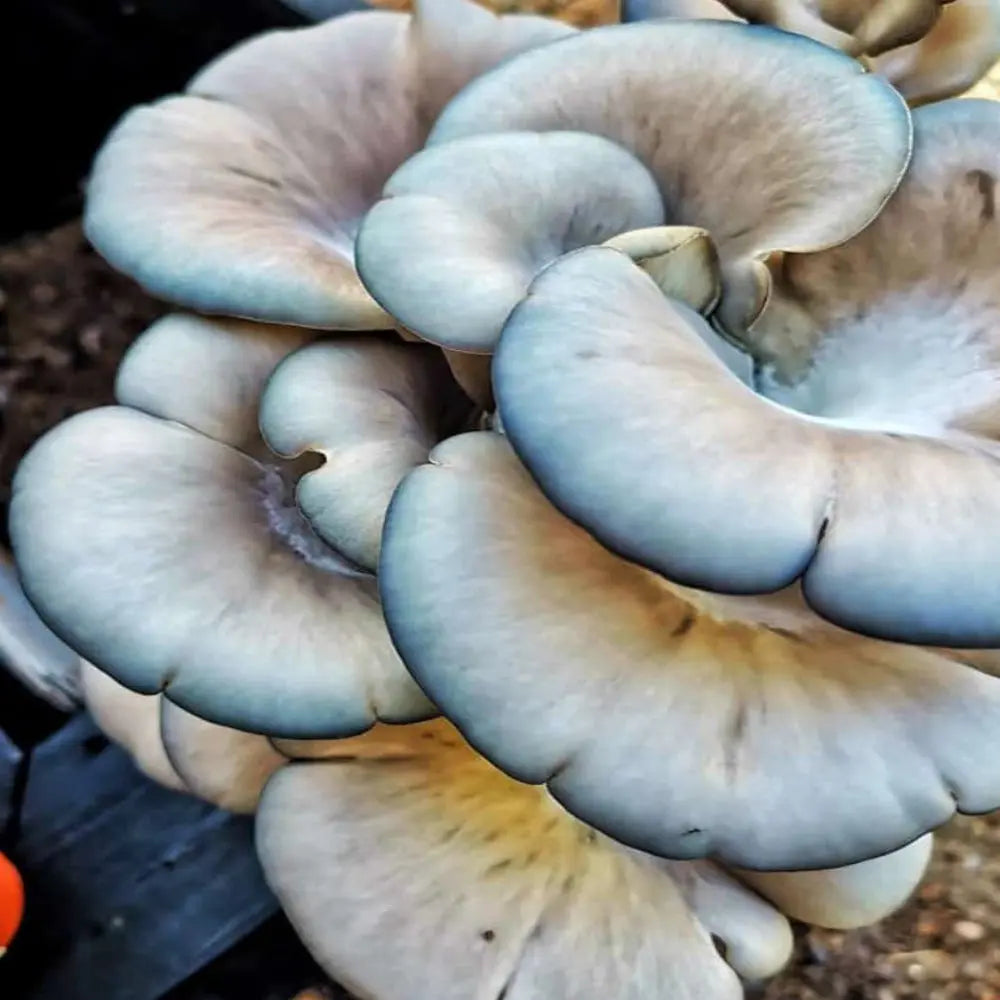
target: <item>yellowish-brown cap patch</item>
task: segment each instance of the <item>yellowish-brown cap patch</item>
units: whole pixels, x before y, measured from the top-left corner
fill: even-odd
[[[621,20],[621,0],[477,0],[484,6],[500,14],[519,13],[543,15],[561,20],[580,28],[586,28],[617,23]],[[370,0],[373,6],[386,9],[401,10],[411,10],[412,0]]]

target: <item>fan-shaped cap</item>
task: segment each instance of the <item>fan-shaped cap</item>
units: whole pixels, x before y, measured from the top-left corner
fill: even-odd
[[[380,717],[399,721],[425,717],[433,711],[399,662],[384,628],[374,580],[316,537],[287,495],[290,470],[252,456],[264,454],[264,446],[237,448],[256,419],[259,390],[279,358],[299,341],[285,331],[260,328],[248,339],[227,325],[178,317],[152,327],[126,356],[118,379],[124,400],[144,406],[146,413],[125,405],[90,411],[62,424],[36,444],[16,473],[10,531],[27,595],[49,625],[73,647],[132,689],[149,694],[162,690],[170,700],[207,719],[241,729],[291,736],[342,735],[362,731]],[[181,351],[188,383],[175,391],[167,358]]]
[[[506,325],[494,363],[494,382],[506,433],[551,500],[615,551],[683,584],[726,593],[765,593],[801,578],[809,604],[835,623],[879,638],[944,646],[999,645],[1000,552],[982,529],[1000,514],[1000,465],[990,428],[995,397],[990,334],[996,307],[991,276],[998,249],[991,215],[993,152],[984,133],[975,147],[926,139],[927,165],[917,167],[895,207],[852,245],[816,258],[788,256],[783,288],[757,332],[756,348],[782,365],[763,390],[797,409],[779,406],[739,383],[703,344],[704,320],[663,297],[644,274],[610,249],[579,250],[546,270]],[[951,110],[927,109],[925,120],[941,121],[946,130],[965,120],[1000,120],[1000,106],[978,112],[972,102],[958,102]],[[813,367],[781,376],[799,352]],[[954,339],[957,321],[968,331],[964,340]],[[927,230],[928,211],[941,221]],[[783,388],[778,376],[799,381]]]
[[[346,338],[311,345],[289,356],[278,366],[262,398],[260,419],[263,436],[275,453],[293,459],[307,452],[323,456],[323,465],[301,477],[296,489],[296,501],[318,535],[357,564],[373,569],[377,563],[383,520],[392,492],[406,473],[425,461],[430,448],[437,442],[449,412],[456,408],[458,393],[441,352],[429,346],[383,342],[368,337]]]
[[[539,270],[567,251],[609,239],[624,231],[660,225],[664,209],[655,181],[644,166],[622,147],[597,136],[569,132],[537,133],[508,132],[467,138],[424,150],[401,167],[387,183],[382,200],[367,214],[358,236],[358,269],[368,290],[398,321],[424,339],[458,350],[486,353],[492,350],[505,320]]]
[[[378,726],[362,736],[330,741],[274,741],[220,727],[190,715],[159,696],[136,695],[98,675],[118,704],[110,719],[129,749],[143,753],[159,735],[176,770],[153,774],[225,808],[253,812],[268,778],[283,768],[264,795],[257,838],[267,874],[312,951],[331,973],[365,996],[414,998],[464,995],[460,990],[493,989],[501,976],[517,994],[550,982],[555,995],[619,996],[630,971],[639,968],[643,981],[630,988],[671,987],[674,996],[730,996],[735,982],[706,940],[709,934],[738,976],[753,980],[771,975],[785,963],[792,945],[788,925],[777,911],[741,886],[734,876],[776,900],[789,913],[840,927],[878,918],[903,901],[921,874],[930,844],[927,839],[894,855],[847,869],[798,873],[729,872],[710,862],[664,862],[617,845],[570,817],[544,791],[512,781],[485,762],[444,721],[401,727]],[[614,944],[581,971],[576,940],[603,934]],[[441,968],[459,977],[442,981]],[[464,921],[450,920],[457,905]]]
[[[848,864],[897,848],[947,820],[955,810],[982,812],[1000,805],[1000,779],[989,761],[1000,746],[1000,681],[925,651],[872,641],[829,627],[801,607],[786,617],[679,590],[653,574],[610,553],[546,502],[502,436],[481,433],[451,438],[402,483],[390,507],[380,565],[380,589],[394,643],[420,684],[477,749],[508,773],[528,782],[543,782],[571,812],[622,841],[667,857],[710,856],[751,868],[798,869]],[[619,373],[605,362],[605,385],[618,384]],[[622,493],[638,487],[620,468]],[[684,412],[686,432],[698,441],[698,428]],[[582,255],[620,256],[609,250],[589,250]],[[618,413],[618,424],[629,427],[630,414]]]
[[[763,27],[707,21],[660,21],[594,29],[507,61],[466,88],[444,110],[428,140],[436,145],[479,133],[574,130],[602,136],[625,147],[644,163],[658,181],[668,223],[706,228],[717,246],[724,271],[723,322],[737,333],[759,312],[767,293],[766,277],[758,262],[772,251],[817,249],[840,242],[867,225],[897,185],[910,155],[910,120],[903,100],[885,81],[865,72],[853,59],[810,40]]]
[[[773,399],[807,413],[812,425],[834,448],[836,483],[828,525],[804,577],[806,596],[819,612],[852,628],[894,638],[937,645],[990,647],[1000,645],[998,552],[990,529],[1000,508],[1000,463],[997,376],[1000,364],[1000,304],[995,277],[1000,255],[995,189],[1000,172],[1000,104],[965,99],[928,106],[915,112],[917,139],[913,164],[903,186],[871,228],[840,248],[815,255],[788,255],[778,273],[773,302],[748,338],[764,364],[760,386]]]
[[[873,56],[901,45],[918,41],[934,26],[940,14],[942,0],[723,0],[729,9],[752,22],[771,24],[784,30],[802,34],[855,55],[867,54]]]
[[[358,223],[391,172],[422,145],[428,129],[443,104],[471,78],[511,54],[572,32],[568,26],[534,16],[499,18],[468,0],[420,0],[415,15],[376,11],[355,12],[312,27],[269,33],[239,46],[210,65],[192,81],[186,94],[134,109],[118,124],[99,154],[90,183],[85,223],[88,236],[109,261],[163,298],[202,311],[322,328],[379,329],[392,324],[359,283],[353,264],[353,240]]]
[[[1000,2],[996,0],[953,0],[942,7],[940,17],[932,29],[919,41],[885,53],[873,61],[873,69],[889,78],[913,104],[919,104],[959,95],[975,84],[1000,58]]]
[[[737,1000],[742,994],[736,975],[717,954],[709,934],[720,937],[737,971],[754,978],[776,972],[789,956],[791,937],[785,920],[772,908],[713,866],[673,865],[622,848],[569,817],[543,790],[515,783],[480,759],[445,722],[382,728],[339,746],[329,743],[327,758],[290,765],[277,773],[266,788],[258,816],[257,843],[266,876],[307,947],[331,975],[358,995],[386,1000],[466,1000],[473,996],[503,996],[515,1000],[539,996],[631,1000],[661,994],[680,1000]]]

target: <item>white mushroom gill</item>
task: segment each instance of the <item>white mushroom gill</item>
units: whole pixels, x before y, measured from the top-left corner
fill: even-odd
[[[309,565],[324,572],[345,575],[371,578],[373,574],[350,561],[321,538],[302,512],[295,500],[295,483],[283,467],[263,465],[259,488],[260,501],[270,528],[278,538]]]

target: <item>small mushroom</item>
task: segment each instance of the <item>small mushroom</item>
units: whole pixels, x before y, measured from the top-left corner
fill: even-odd
[[[85,223],[88,237],[114,266],[134,277],[153,294],[198,311],[321,328],[383,329],[393,324],[360,284],[353,266],[353,244],[357,226],[394,169],[420,148],[439,109],[470,79],[513,53],[573,33],[569,26],[537,16],[498,17],[469,0],[419,0],[414,15],[380,11],[350,13],[315,26],[269,33],[241,44],[197,75],[184,94],[131,110],[110,135],[97,158],[89,185]]]
[[[270,454],[256,432],[259,393],[278,362],[308,338],[302,331],[174,315],[153,325],[128,352],[118,376],[119,405],[82,413],[59,426],[35,445],[17,472],[11,509],[11,536],[26,593],[51,627],[76,650],[137,693],[164,692],[169,700],[209,720],[241,729],[288,736],[347,735],[365,730],[378,718],[401,721],[427,717],[434,711],[397,659],[383,624],[374,577],[319,537],[294,502],[294,485],[304,469]],[[424,355],[415,348],[409,355],[419,371]]]
[[[762,262],[774,251],[819,249],[842,242],[871,222],[898,184],[910,157],[911,127],[905,103],[894,89],[846,56],[803,37],[737,23],[667,20],[598,28],[511,58],[464,89],[444,110],[427,140],[435,146],[473,135],[517,131],[578,131],[599,135],[626,148],[651,172],[659,187],[666,217],[648,224],[693,225],[707,230],[719,253],[724,293],[717,319],[736,336],[756,317],[766,300],[768,276]]]
[[[403,481],[389,509],[379,570],[383,606],[395,645],[419,684],[480,753],[518,780],[544,784],[569,811],[624,843],[674,859],[710,856],[741,867],[778,870],[837,867],[892,851],[945,822],[955,811],[984,812],[1000,806],[1000,775],[990,763],[1000,751],[1000,681],[925,650],[879,642],[833,628],[812,614],[795,591],[750,603],[687,590],[613,554],[551,505],[519,462],[507,438],[481,431],[452,438]],[[581,383],[583,360],[570,373],[549,360],[547,394],[564,384],[558,412],[568,411],[577,390],[593,409],[578,430],[602,456],[604,438],[617,437],[613,501],[623,507],[649,484],[690,489],[691,505],[714,531],[714,551],[731,552],[730,527],[759,522],[757,480],[738,475],[736,496],[755,503],[719,513],[709,490],[693,490],[706,474],[667,466],[647,449],[642,481],[629,474],[631,447],[621,443],[630,428],[641,428],[648,448],[664,440],[663,423],[678,427],[672,447],[703,440],[698,410],[718,421],[716,401],[679,354],[662,368],[655,355],[674,335],[649,329],[602,285],[580,284],[578,271],[568,286],[590,288],[588,326],[603,337],[615,329],[633,331],[644,345],[605,357],[600,391]],[[698,405],[673,412],[643,407],[644,425],[634,415],[648,401],[636,375],[640,371],[662,386],[689,384]],[[564,259],[565,265],[609,259],[635,271],[661,308],[670,308],[648,278],[612,249],[585,249]],[[575,335],[574,307],[562,301],[559,343],[570,358],[591,349]],[[507,433],[518,447],[505,397],[502,341],[498,384]],[[742,451],[734,445],[710,465],[722,477]],[[745,454],[755,460],[775,435],[755,432]],[[617,316],[615,328],[594,322],[598,301]],[[689,510],[682,491],[660,501],[666,510]],[[661,540],[666,530],[649,516],[643,538]],[[547,298],[544,287],[528,298],[515,315]],[[792,520],[792,512],[780,496],[773,516]],[[536,284],[557,279],[563,261],[546,271]],[[562,444],[571,461],[583,461],[567,437]],[[599,478],[599,460],[583,477],[589,485]],[[737,408],[733,424],[749,423]]]
[[[623,232],[607,241],[603,245],[622,251],[646,271],[663,294],[678,301],[703,314],[710,313],[718,301],[721,292],[717,253],[709,235],[705,230],[688,226],[661,226]]]

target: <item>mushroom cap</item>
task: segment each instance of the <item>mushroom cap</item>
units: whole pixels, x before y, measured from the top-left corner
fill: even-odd
[[[942,7],[940,16],[933,28],[920,41],[886,52],[873,61],[873,69],[890,79],[914,105],[959,95],[971,87],[990,70],[1000,57],[1000,0],[953,0]]]
[[[780,913],[739,883],[749,883],[793,915],[805,914],[823,925],[844,927],[880,917],[903,901],[921,876],[929,844],[925,840],[894,855],[851,868],[800,873],[729,872],[710,862],[666,862],[615,844],[567,815],[543,790],[515,782],[487,764],[444,720],[401,727],[378,725],[361,736],[329,741],[274,741],[207,723],[156,695],[135,695],[95,670],[99,691],[112,693],[100,705],[128,749],[145,754],[158,736],[160,763],[170,756],[169,782],[224,808],[252,813],[269,778],[258,821],[258,844],[266,873],[311,950],[332,976],[350,984],[360,996],[421,998],[477,995],[503,978],[519,997],[545,982],[556,996],[646,996],[651,984],[681,997],[736,997],[734,979],[707,940],[709,934],[736,974],[751,981],[771,975],[786,962],[791,946],[790,930]],[[581,970],[578,941],[608,940]],[[636,968],[641,982],[625,986]]]
[[[467,138],[428,148],[407,161],[387,182],[382,199],[366,216],[357,239],[357,265],[363,281],[376,300],[403,325],[424,339],[459,351],[487,353],[493,349],[507,316],[524,295],[535,274],[566,251],[601,242],[627,230],[659,225],[663,220],[663,205],[656,183],[646,168],[622,147],[598,136],[569,132],[504,132]]]
[[[165,750],[160,725],[159,697],[137,693],[120,684],[102,670],[87,661],[81,661],[80,678],[85,706],[98,727],[108,738],[128,752],[139,769],[152,780],[174,791],[188,791],[187,786],[172,764]]]
[[[189,713],[162,697],[157,697],[161,738],[166,756],[190,793],[228,811],[249,814],[255,813],[267,779],[289,760],[265,737],[214,724]]]
[[[100,669],[84,661],[82,667],[82,685],[87,709],[105,735],[128,752],[141,771],[154,781],[172,790],[191,794],[227,811],[250,814],[254,812],[267,779],[288,760],[266,737],[239,731],[209,722],[185,711],[158,694],[141,694],[126,688]]]
[[[758,872],[739,870],[736,875],[776,905],[788,916],[803,922],[833,929],[849,929],[874,923],[903,904],[922,879],[931,857],[934,838],[928,834],[895,852],[844,868],[804,872]]]
[[[884,33],[880,53],[866,60],[871,70],[888,79],[913,106],[958,95],[974,85],[1000,58],[1000,0],[951,0],[943,5],[919,0],[908,9],[918,17],[906,20],[908,4],[895,4],[896,12],[904,17],[895,24],[908,30]],[[871,41],[884,13],[867,25],[868,42],[853,35],[872,5],[858,0],[814,4],[793,0],[787,3],[755,4],[747,2],[728,6],[720,0],[631,0],[625,7],[625,21],[635,21],[658,17],[739,20],[735,8],[789,31],[796,31],[846,51],[860,52]],[[881,26],[894,27],[891,18]]]
[[[990,527],[1000,511],[1000,409],[996,386],[1000,363],[1000,303],[995,276],[1000,257],[1000,221],[996,216],[996,181],[1000,174],[1000,104],[956,99],[915,111],[916,141],[913,163],[904,183],[874,225],[841,247],[814,255],[788,255],[776,272],[773,300],[747,338],[760,363],[759,388],[778,403],[800,410],[834,448],[836,487],[829,524],[803,578],[806,597],[820,613],[851,628],[889,638],[943,646],[994,647],[1000,644],[998,555]]]
[[[743,994],[736,975],[716,952],[710,934],[723,938],[737,971],[754,978],[777,972],[789,955],[792,935],[779,913],[717,868],[667,863],[623,848],[568,816],[543,790],[514,782],[479,758],[447,723],[438,721],[417,726],[379,727],[363,737],[327,745],[328,756],[281,768],[266,787],[257,818],[257,846],[266,876],[305,945],[330,974],[358,996],[382,1000],[459,1000],[503,994],[511,1000],[540,996],[629,1000],[661,995],[683,1000],[736,1000]]]
[[[392,324],[360,284],[353,265],[353,240],[360,218],[376,199],[387,176],[423,144],[428,128],[445,102],[471,78],[513,53],[573,32],[569,27],[540,17],[497,17],[469,0],[419,0],[415,15],[378,11],[351,13],[311,27],[271,32],[236,46],[197,75],[184,94],[131,110],[115,128],[97,157],[89,186],[85,222],[88,237],[109,261],[159,297],[202,311],[320,328],[381,329]]]
[[[911,132],[908,112],[898,92],[845,55],[802,37],[759,26],[709,21],[658,21],[598,28],[512,58],[467,86],[443,111],[428,140],[435,145],[472,135],[510,131],[579,131],[599,135],[623,146],[646,166],[658,182],[668,224],[687,224],[707,229],[718,249],[724,278],[721,322],[737,334],[759,313],[767,294],[767,275],[758,262],[773,251],[817,249],[843,241],[869,223],[898,184],[910,156]]]
[[[779,870],[821,868],[851,863],[892,851],[946,821],[955,811],[984,812],[1000,805],[1000,777],[989,763],[1000,746],[1000,681],[918,648],[889,645],[839,630],[814,617],[792,592],[787,613],[762,600],[751,606],[686,591],[615,555],[550,505],[499,434],[476,433],[450,439],[402,483],[389,509],[379,570],[381,597],[395,646],[422,687],[477,750],[506,772],[525,782],[544,783],[569,811],[624,843],[670,858],[712,857],[744,867]],[[582,255],[621,257],[611,250],[584,250]],[[618,384],[617,372],[605,368],[605,384]],[[622,473],[622,491],[639,487]]]
[[[315,531],[333,547],[358,564],[373,570],[377,563],[383,521],[393,490],[408,471],[425,461],[459,395],[441,352],[429,346],[375,341],[371,336],[312,344],[290,355],[276,368],[260,401],[261,434],[276,454],[294,459],[308,452],[323,457],[323,465],[299,479],[295,500]]]
[[[128,687],[147,694],[163,691],[168,699],[202,717],[234,728],[287,736],[347,735],[367,729],[377,718],[411,721],[434,713],[396,656],[382,620],[374,578],[320,540],[288,497],[287,469],[265,459],[263,443],[246,442],[247,429],[256,423],[259,392],[278,360],[300,341],[286,330],[260,327],[249,337],[238,327],[176,315],[154,325],[127,354],[118,377],[122,405],[90,411],[66,421],[38,442],[17,471],[11,508],[11,534],[26,593],[45,621],[70,645]],[[190,378],[186,385],[175,380],[177,368]]]
[[[784,30],[803,34],[826,44],[855,55],[877,55],[889,49],[919,40],[934,26],[940,14],[942,0],[724,0],[727,7],[742,17],[754,22],[771,24]]]
[[[775,365],[758,380],[761,396],[739,382],[704,346],[705,321],[682,306],[667,301],[642,271],[608,248],[579,250],[546,269],[506,325],[494,363],[494,384],[507,435],[551,501],[612,549],[682,584],[725,593],[766,593],[801,579],[807,601],[822,615],[847,628],[884,639],[940,646],[1000,646],[998,550],[982,528],[1000,516],[1000,475],[994,431],[996,378],[992,332],[999,314],[992,275],[1000,252],[992,206],[1000,126],[1000,105],[962,101],[921,109],[921,150],[899,195],[868,230],[840,248],[813,255],[787,255],[765,315],[747,336],[756,355]]]

